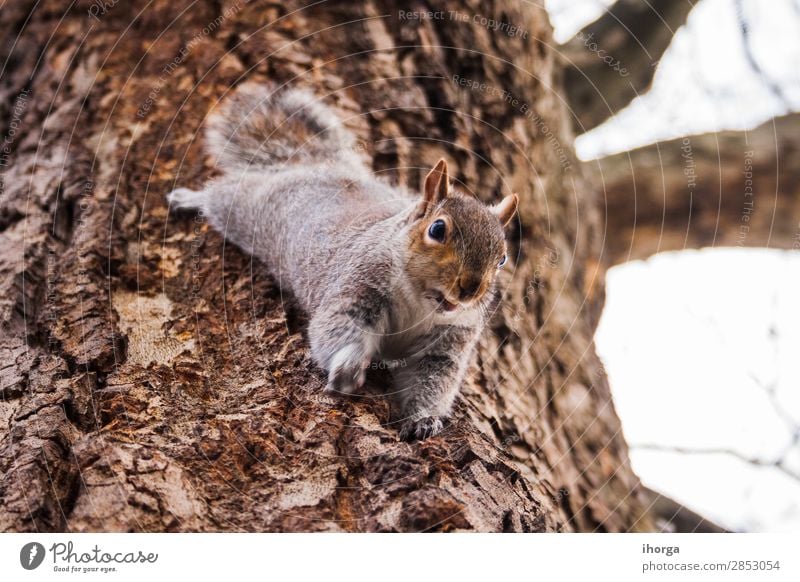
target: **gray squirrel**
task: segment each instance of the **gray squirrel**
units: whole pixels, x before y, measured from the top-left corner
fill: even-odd
[[[478,337],[499,297],[495,287],[496,272],[507,262],[504,230],[517,210],[518,198],[514,193],[491,207],[451,187],[446,161],[441,159],[427,175],[421,197],[376,179],[354,151],[354,139],[334,112],[307,91],[244,85],[211,115],[206,130],[206,144],[223,175],[207,184],[201,192],[179,187],[167,196],[173,208],[200,210],[212,226],[238,247],[263,261],[283,289],[289,289],[310,317],[308,335],[313,361],[328,373],[326,392],[354,394],[363,386],[367,369],[375,362],[389,363],[394,386],[389,393],[393,419],[400,424],[400,437],[405,440],[424,439],[441,432],[466,372]]]

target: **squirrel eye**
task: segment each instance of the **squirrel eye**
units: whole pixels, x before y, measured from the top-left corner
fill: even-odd
[[[434,240],[441,243],[445,241],[445,234],[446,228],[445,223],[442,219],[438,219],[431,224],[428,230],[428,235]]]
[[[503,255],[503,256],[499,263],[497,267],[498,269],[502,269],[506,263],[507,261],[507,255]]]

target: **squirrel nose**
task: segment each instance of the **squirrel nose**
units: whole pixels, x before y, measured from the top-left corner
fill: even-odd
[[[465,300],[473,298],[477,293],[480,286],[480,280],[468,280],[466,281],[461,281],[459,284],[460,289],[459,296],[459,300]]]

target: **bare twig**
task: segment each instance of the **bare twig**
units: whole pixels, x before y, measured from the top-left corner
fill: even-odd
[[[781,86],[770,77],[759,64],[752,51],[750,28],[749,24],[744,14],[743,0],[735,0],[736,8],[736,15],[741,33],[744,52],[746,60],[751,68],[774,96],[781,102],[787,113],[793,109]]]
[[[699,447],[698,448],[667,445],[652,443],[646,443],[644,444],[632,444],[631,449],[646,450],[661,452],[667,452],[681,454],[692,454],[725,455],[730,456],[754,466],[778,469],[790,477],[800,482],[800,474],[785,466],[783,457],[775,460],[768,460],[757,457],[745,455],[739,451],[725,447],[711,447],[707,448]]]

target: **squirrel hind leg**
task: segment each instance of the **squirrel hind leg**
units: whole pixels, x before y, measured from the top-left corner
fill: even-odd
[[[174,190],[167,195],[167,199],[171,207],[178,209],[196,209],[205,210],[206,193],[202,191],[194,191],[187,188],[179,188]]]

